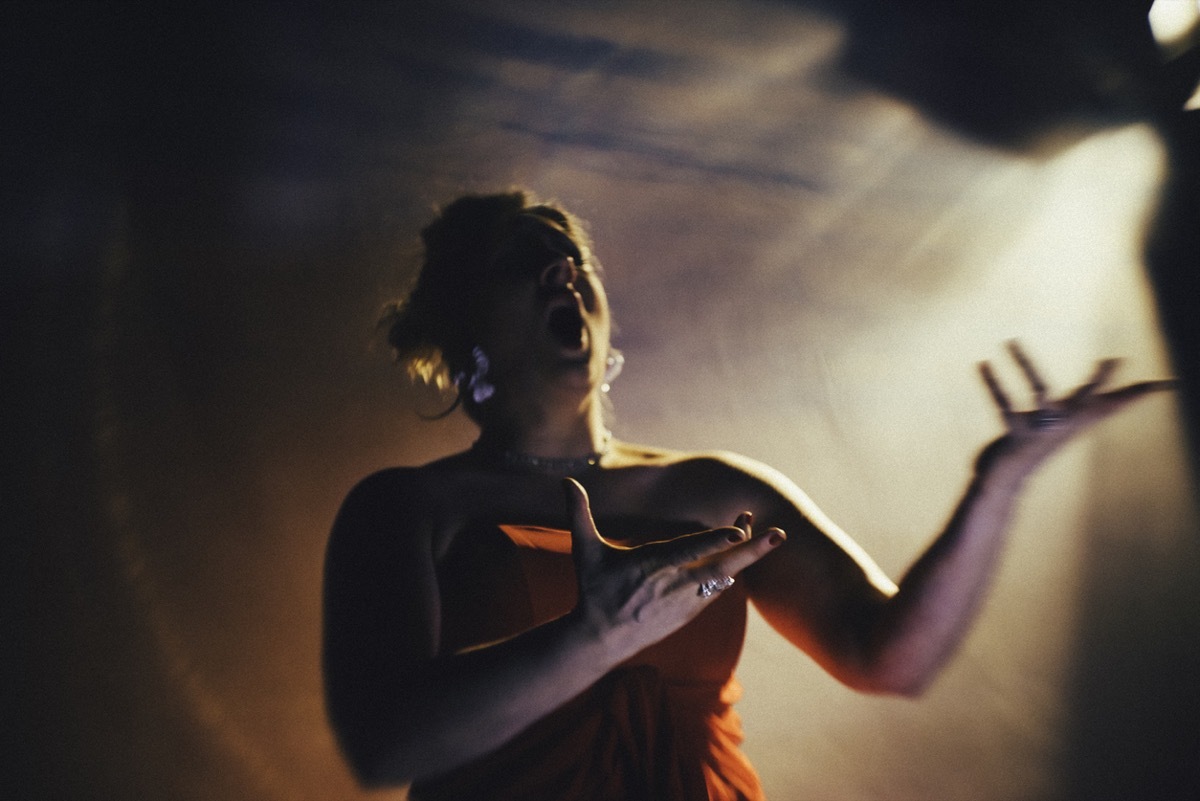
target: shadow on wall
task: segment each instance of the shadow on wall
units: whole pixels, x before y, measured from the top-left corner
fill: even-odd
[[[1168,56],[1156,41],[1148,19],[1152,3],[1120,0],[1067,0],[1049,5],[1031,0],[956,2],[932,0],[890,4],[858,0],[815,0],[798,5],[824,7],[848,20],[848,42],[841,61],[846,72],[916,105],[932,118],[990,145],[1038,155],[1070,144],[1073,133],[1095,125],[1149,121],[1168,146],[1169,170],[1161,207],[1147,244],[1147,260],[1177,370],[1185,383],[1184,400],[1189,412],[1193,465],[1198,452],[1196,422],[1200,417],[1200,327],[1190,299],[1200,296],[1195,258],[1200,246],[1200,147],[1200,112],[1183,110],[1200,83],[1200,25],[1193,21],[1189,40],[1174,46]]]
[[[1167,56],[1155,41],[1147,20],[1150,2],[943,2],[885,3],[821,0],[815,3],[846,14],[851,29],[843,63],[849,73],[914,103],[930,116],[985,143],[1040,155],[1069,143],[1074,122],[1151,122],[1168,148],[1168,176],[1146,245],[1145,258],[1181,391],[1193,475],[1200,460],[1200,316],[1195,312],[1200,289],[1200,112],[1184,110],[1200,79],[1200,28],[1193,17],[1190,35]],[[1183,579],[1176,560],[1196,561],[1195,498],[1190,509],[1112,508],[1117,487],[1130,486],[1129,465],[1114,465],[1103,459],[1112,435],[1101,434],[1092,470],[1089,508],[1094,521],[1108,521],[1107,530],[1136,534],[1155,528],[1175,538],[1169,543],[1131,542],[1112,534],[1089,539],[1082,567],[1081,620],[1070,718],[1072,731],[1065,783],[1072,799],[1193,798],[1200,787],[1200,756],[1191,740],[1176,741],[1173,748],[1145,748],[1136,733],[1150,718],[1165,730],[1185,731],[1200,710],[1174,697],[1171,688],[1194,680],[1200,649],[1186,633],[1200,604],[1200,591]],[[1171,480],[1148,465],[1142,475]],[[1122,765],[1121,771],[1104,771],[1102,765]]]

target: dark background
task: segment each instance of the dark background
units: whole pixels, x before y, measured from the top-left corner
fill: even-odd
[[[995,422],[972,373],[975,360],[1000,358],[1002,339],[1019,335],[1063,387],[1102,355],[1125,353],[1129,378],[1180,375],[1178,396],[1150,400],[1064,455],[1034,484],[989,606],[961,655],[925,701],[864,700],[836,686],[755,622],[743,666],[747,747],[774,798],[1193,798],[1200,787],[1198,537],[1191,471],[1196,452],[1197,121],[1180,108],[1197,81],[1196,51],[1164,63],[1137,3],[629,2],[581,6],[534,2],[152,9],[102,4],[4,5],[4,376],[9,405],[4,796],[26,798],[346,798],[356,794],[324,722],[318,671],[321,549],[336,506],[357,477],[388,464],[417,464],[470,443],[474,433],[462,418],[423,422],[443,401],[406,383],[373,333],[378,310],[411,281],[417,228],[455,193],[521,184],[562,200],[592,222],[630,365],[614,392],[616,435],[674,446],[736,449],[784,469],[896,576],[942,521]]]

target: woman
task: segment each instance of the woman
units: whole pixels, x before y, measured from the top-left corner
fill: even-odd
[[[914,695],[927,686],[959,642],[989,583],[1018,492],[1038,464],[1084,428],[1169,382],[1147,382],[1101,393],[1117,362],[1102,361],[1091,381],[1060,401],[1051,399],[1036,371],[1015,345],[1010,348],[1032,387],[1036,408],[1017,412],[985,364],[982,374],[1000,408],[1007,432],[982,451],[974,478],[948,525],[896,586],[784,476],[750,460],[727,453],[682,453],[616,441],[605,428],[605,388],[620,360],[610,344],[611,319],[602,281],[579,222],[562,210],[516,192],[457,199],[423,233],[426,262],[410,299],[391,313],[390,340],[413,374],[453,388],[481,434],[471,449],[418,468],[396,468],[369,476],[350,493],[335,523],[326,560],[325,672],[330,715],[343,748],[360,781],[369,786],[412,783],[412,798],[760,799],[763,791],[741,751],[734,675],[750,601],[778,631],[846,685],[865,692]]]

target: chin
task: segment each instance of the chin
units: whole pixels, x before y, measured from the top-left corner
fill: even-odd
[[[594,359],[586,357],[578,360],[564,361],[556,372],[556,382],[562,386],[582,393],[586,393],[594,390],[602,383],[603,370],[594,363]]]

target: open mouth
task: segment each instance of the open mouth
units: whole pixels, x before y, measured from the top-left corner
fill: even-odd
[[[551,337],[563,350],[578,353],[583,351],[586,346],[586,329],[583,318],[575,304],[553,306],[548,312],[546,318],[547,330]]]

